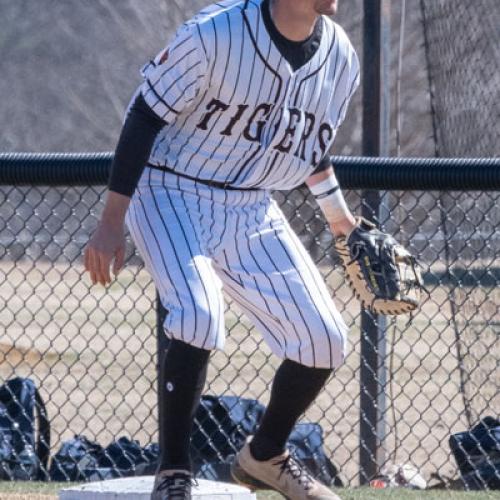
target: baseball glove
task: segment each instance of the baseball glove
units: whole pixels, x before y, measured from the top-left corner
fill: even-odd
[[[336,239],[335,247],[340,257],[349,283],[355,294],[363,306],[376,313],[396,315],[410,312],[416,309],[419,303],[423,285],[420,266],[414,257],[400,244],[391,236],[378,230],[374,224],[362,218],[357,218],[357,227],[346,237],[340,237]]]

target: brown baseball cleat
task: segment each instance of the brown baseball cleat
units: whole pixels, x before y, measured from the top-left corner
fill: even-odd
[[[191,487],[193,482],[192,477],[190,472],[182,470],[167,470],[156,473],[153,491],[151,496],[151,500],[191,500]]]
[[[249,443],[248,441],[236,456],[231,468],[232,477],[239,483],[253,490],[260,489],[272,489],[282,494],[289,500],[341,500],[330,489],[313,478],[304,466],[292,457],[288,450],[281,455],[272,458],[266,461],[258,461],[253,458],[250,451]]]

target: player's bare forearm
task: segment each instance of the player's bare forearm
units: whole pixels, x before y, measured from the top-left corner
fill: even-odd
[[[341,192],[332,167],[312,175],[308,179],[306,183],[315,196],[334,235],[339,236],[348,234],[353,230],[356,225],[355,218],[345,203]],[[322,194],[314,194],[318,192]]]
[[[101,218],[101,223],[106,224],[121,224],[123,225],[126,212],[130,203],[130,197],[113,191],[109,189],[106,202]]]

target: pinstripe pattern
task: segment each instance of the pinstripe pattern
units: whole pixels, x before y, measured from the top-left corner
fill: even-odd
[[[332,145],[337,130],[344,118],[349,101],[359,82],[359,64],[355,53],[344,31],[328,18],[323,18],[322,38],[318,50],[304,66],[294,71],[278,50],[264,24],[261,9],[262,0],[229,0],[211,5],[183,25],[167,48],[142,69],[144,80],[141,89],[148,105],[168,123],[156,140],[150,162],[157,165],[164,165],[196,178],[208,179],[244,188],[255,187],[266,189],[290,189],[304,182]]]
[[[217,189],[168,173],[147,169],[141,179],[128,211],[126,220],[131,234],[157,286],[163,304],[169,312],[164,326],[167,335],[206,349],[222,349],[224,344],[224,312],[222,290],[233,299],[254,323],[276,355],[293,360],[308,366],[335,367],[341,364],[344,356],[346,327],[335,307],[320,275],[303,246],[291,230],[278,207],[266,191],[228,191]]]
[[[150,162],[187,176],[146,168],[131,202],[126,219],[130,232],[156,284],[163,304],[168,311],[164,326],[167,335],[205,349],[223,349],[225,335],[223,291],[235,301],[260,331],[275,354],[314,367],[338,367],[343,361],[347,328],[336,308],[317,268],[269,194],[271,189],[291,189],[307,179],[330,147],[343,120],[350,100],[359,83],[359,63],[345,32],[329,19],[322,19],[321,42],[317,51],[302,67],[294,70],[275,45],[263,19],[260,0],[226,0],[211,5],[180,27],[170,44],[142,69],[144,81],[139,90],[151,108],[167,122],[153,146]],[[212,188],[191,178],[229,184],[233,188],[254,188],[225,190]]]

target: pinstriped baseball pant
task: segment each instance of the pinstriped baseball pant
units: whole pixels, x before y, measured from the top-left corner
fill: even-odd
[[[225,337],[223,291],[234,300],[260,331],[274,354],[310,367],[336,368],[344,361],[347,328],[335,306],[320,274],[301,242],[289,226],[276,203],[266,191],[239,191],[218,189],[165,172],[146,168],[131,201],[125,220],[131,235],[159,292],[162,303],[168,312],[164,325],[166,335],[204,349],[223,349]]]

